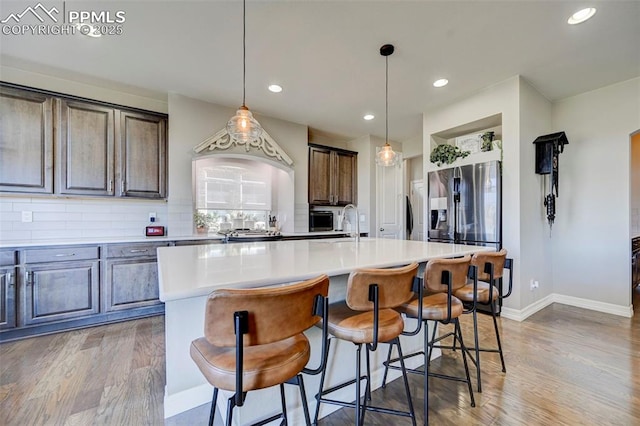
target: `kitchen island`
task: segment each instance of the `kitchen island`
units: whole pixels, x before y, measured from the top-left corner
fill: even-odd
[[[287,284],[326,274],[331,278],[329,294],[330,301],[345,299],[347,275],[356,268],[391,267],[416,262],[423,264],[430,259],[454,257],[481,251],[492,251],[494,248],[417,241],[363,238],[359,242],[349,238],[336,239],[220,244],[158,248],[160,300],[165,302],[166,386],[164,404],[165,419],[210,401],[212,389],[189,356],[190,342],[204,334],[204,315],[207,296],[216,288],[251,288]],[[264,417],[280,409],[277,387],[249,393],[245,407],[234,414],[234,420],[242,424]],[[353,373],[353,345],[337,341],[330,353],[328,381],[337,382]],[[298,393],[293,389],[286,389],[291,420],[302,419]],[[312,347],[311,366],[316,366],[319,359],[321,335],[319,330],[312,329],[307,331]],[[315,407],[313,398],[317,390],[319,377],[304,377],[311,410]],[[410,339],[401,339],[406,353],[422,347],[422,336],[415,336]],[[380,370],[374,370],[372,386],[379,386]],[[224,413],[227,395],[218,398],[219,409]],[[379,368],[382,358],[372,357],[373,368]],[[323,406],[322,416],[339,407]],[[345,397],[353,399],[353,392],[345,387]],[[382,357],[381,350],[375,355]],[[335,362],[338,357],[342,363]]]

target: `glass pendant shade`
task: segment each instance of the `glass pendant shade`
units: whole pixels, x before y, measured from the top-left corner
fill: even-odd
[[[236,115],[229,120],[226,127],[228,134],[234,139],[241,142],[251,142],[257,140],[262,134],[263,130],[261,126],[246,106],[243,105],[237,110]]]
[[[376,154],[376,164],[380,166],[388,167],[397,165],[400,157],[396,152],[394,152],[390,145],[387,143],[382,147],[378,147]]]

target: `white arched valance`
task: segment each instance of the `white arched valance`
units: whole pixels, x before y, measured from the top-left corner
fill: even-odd
[[[230,137],[230,136],[225,128],[208,138],[193,148],[194,152],[198,154],[202,154],[206,151],[212,151],[219,150],[223,151],[228,150],[237,146],[244,146],[247,153],[253,149],[262,151],[262,153],[268,157],[285,164],[290,168],[293,164],[293,160],[287,154],[264,129],[262,134],[257,140],[248,142],[239,141]]]

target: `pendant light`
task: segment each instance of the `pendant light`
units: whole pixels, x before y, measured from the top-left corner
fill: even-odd
[[[384,167],[394,166],[398,164],[400,157],[392,148],[388,142],[388,67],[388,58],[394,51],[394,46],[390,44],[385,44],[380,49],[380,54],[385,57],[386,65],[385,91],[386,95],[385,100],[385,146],[377,148],[376,157],[376,164]]]
[[[246,0],[243,0],[243,95],[242,104],[237,111],[235,116],[230,119],[226,126],[227,131],[230,137],[240,142],[248,143],[257,140],[262,134],[263,130],[261,126],[258,122],[252,115],[245,103],[246,79]]]

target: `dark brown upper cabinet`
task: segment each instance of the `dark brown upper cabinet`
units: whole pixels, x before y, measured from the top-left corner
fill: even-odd
[[[310,205],[325,206],[342,206],[357,202],[357,152],[350,151],[317,145],[309,145],[309,160],[308,199]]]
[[[100,196],[160,199],[167,197],[167,115],[137,110],[85,99],[3,85],[0,89],[0,191],[14,192],[58,194],[68,196]]]
[[[53,129],[53,96],[0,86],[0,191],[11,192],[20,192],[53,194]]]

